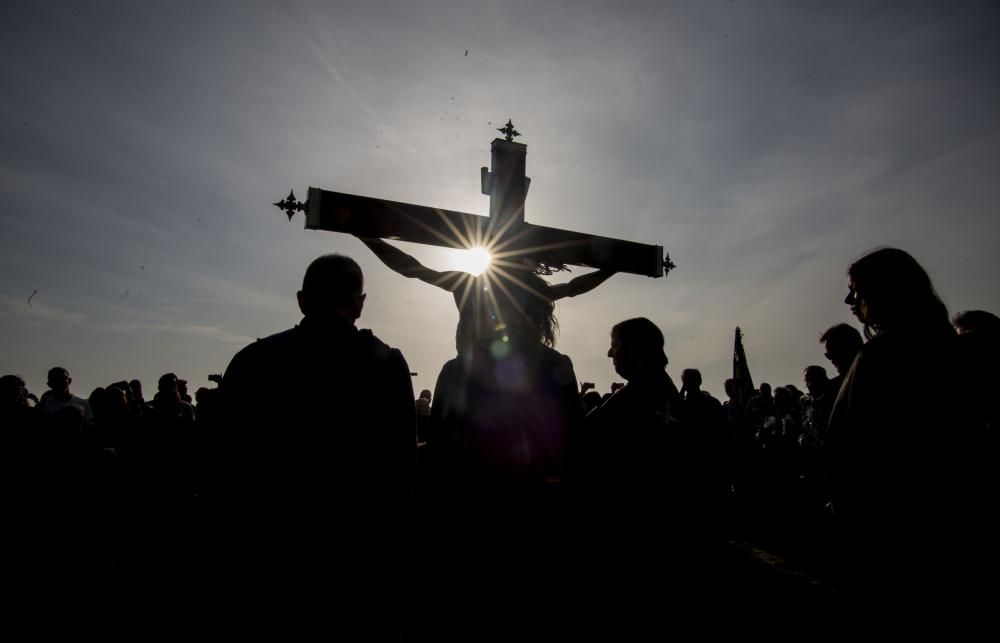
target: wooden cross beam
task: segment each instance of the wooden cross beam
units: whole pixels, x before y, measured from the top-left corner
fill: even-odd
[[[306,203],[297,202],[293,192],[284,200],[275,204],[291,218],[297,210],[306,213],[305,228],[347,233],[363,237],[373,237],[454,248],[486,247],[494,258],[517,262],[522,258],[550,266],[569,264],[656,277],[664,276],[674,266],[668,256],[664,257],[662,247],[531,224],[524,221],[524,207],[530,179],[525,176],[526,145],[513,142],[513,136],[519,135],[510,122],[501,131],[507,139],[493,139],[491,146],[491,169],[481,168],[481,192],[490,196],[490,215],[486,217],[467,213],[324,190],[310,186]]]

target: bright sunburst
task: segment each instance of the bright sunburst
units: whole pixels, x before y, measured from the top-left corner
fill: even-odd
[[[477,246],[466,250],[456,251],[455,255],[453,259],[455,269],[475,275],[479,275],[485,271],[490,265],[492,258],[490,253],[485,247]]]

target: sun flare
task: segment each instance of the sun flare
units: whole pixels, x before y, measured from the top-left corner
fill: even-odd
[[[485,247],[477,246],[466,250],[456,251],[454,259],[455,269],[460,270],[475,275],[479,275],[485,271],[490,265],[492,257],[489,251]]]

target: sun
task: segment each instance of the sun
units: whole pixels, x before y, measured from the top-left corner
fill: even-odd
[[[490,265],[492,258],[490,252],[485,248],[480,246],[476,246],[467,250],[456,251],[454,258],[455,268],[457,269],[477,276],[484,272]]]

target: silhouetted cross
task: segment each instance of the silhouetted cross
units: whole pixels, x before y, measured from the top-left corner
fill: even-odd
[[[306,212],[306,228],[342,232],[362,237],[373,237],[455,248],[468,248],[478,244],[485,247],[495,256],[524,257],[540,265],[555,266],[571,264],[656,277],[665,275],[674,265],[659,246],[615,239],[526,223],[524,219],[525,202],[530,180],[525,174],[526,145],[511,141],[518,134],[510,121],[500,130],[508,140],[494,139],[491,144],[491,168],[481,167],[481,193],[491,196],[489,217],[330,191],[309,187],[307,203],[299,203],[292,193],[284,200],[274,204],[291,218],[296,211]]]

